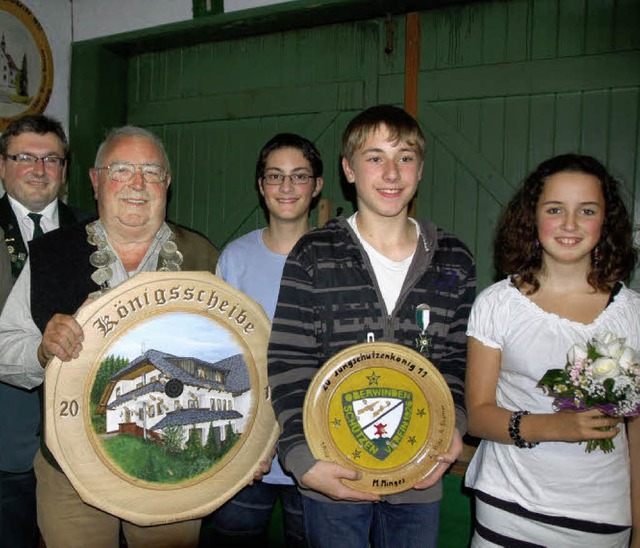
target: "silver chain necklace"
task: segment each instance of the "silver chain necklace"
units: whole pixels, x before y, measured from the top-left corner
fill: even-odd
[[[99,221],[90,222],[86,227],[87,237],[87,242],[98,249],[92,253],[89,258],[90,264],[97,269],[91,274],[91,278],[100,288],[99,290],[90,294],[89,297],[96,297],[102,295],[110,289],[110,282],[113,275],[113,270],[110,266],[116,262],[118,258],[103,235],[101,230],[98,225]],[[157,271],[180,271],[183,260],[183,255],[178,249],[175,239],[175,236],[172,231],[170,237],[161,245],[159,253],[159,258]]]

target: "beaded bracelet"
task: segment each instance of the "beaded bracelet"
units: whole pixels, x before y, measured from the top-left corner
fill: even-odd
[[[510,436],[517,448],[525,448],[530,449],[538,445],[539,442],[529,442],[523,439],[520,434],[520,423],[523,416],[531,413],[525,410],[526,411],[519,411],[513,412],[510,418],[508,428]]]

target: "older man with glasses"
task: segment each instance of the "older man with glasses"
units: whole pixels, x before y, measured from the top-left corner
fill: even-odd
[[[60,122],[43,115],[28,115],[16,119],[9,124],[0,138],[0,174],[5,192],[0,201],[0,227],[4,232],[2,242],[10,258],[10,278],[14,283],[21,272],[28,254],[31,240],[62,226],[72,226],[89,216],[67,205],[58,198],[66,179],[69,150],[67,139]],[[0,548],[34,548],[38,542],[36,519],[36,488],[33,461],[39,445],[40,405],[37,391],[18,388],[0,381]]]
[[[43,236],[34,243],[23,274],[10,296],[0,319],[0,363],[20,364],[16,366],[0,366],[0,378],[29,389],[42,384],[46,365],[54,355],[65,362],[77,357],[82,349],[83,331],[72,315],[88,298],[109,290],[141,271],[170,270],[197,270],[214,272],[218,252],[206,238],[165,221],[167,194],[171,179],[169,162],[162,143],[155,135],[141,128],[129,126],[112,130],[100,146],[90,175],[98,207],[99,219]],[[38,522],[47,547],[119,546],[120,519],[84,503],[44,445],[36,457]],[[129,547],[144,546],[164,547],[197,546],[201,520],[192,520],[179,523],[150,527],[139,527],[127,522],[121,523]]]

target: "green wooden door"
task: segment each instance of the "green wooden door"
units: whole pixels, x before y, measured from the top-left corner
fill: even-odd
[[[252,172],[260,146],[277,131],[297,131],[316,142],[326,162],[326,182],[322,196],[333,200],[333,213],[340,207],[348,214],[352,209],[342,183],[339,163],[340,135],[348,120],[360,109],[382,102],[402,105],[404,95],[405,59],[404,15],[388,17],[246,36],[241,20],[221,15],[223,38],[208,29],[206,21],[185,23],[166,30],[142,31],[140,39],[129,36],[75,46],[72,73],[71,133],[73,151],[79,162],[71,176],[70,202],[87,206],[92,196],[85,176],[104,128],[126,122],[150,127],[165,139],[174,170],[168,217],[205,233],[218,246],[264,223]],[[421,27],[418,116],[428,137],[426,164],[417,204],[419,214],[458,234],[476,255],[480,288],[493,280],[492,243],[498,214],[522,178],[544,158],[570,151],[592,154],[604,162],[623,183],[628,205],[640,225],[640,33],[640,3],[636,0],[511,0],[479,2],[423,11],[420,15]],[[271,7],[264,19],[283,20],[290,27],[323,4],[309,3],[292,15]],[[372,4],[352,1],[361,11]],[[332,13],[338,13],[338,0],[331,0]],[[190,28],[202,37],[191,39]],[[640,288],[638,275],[633,287]]]
[[[556,154],[575,152],[596,156],[622,181],[629,209],[635,212],[636,223],[640,222],[640,127],[639,123],[640,103],[640,5],[638,1],[514,0],[507,2],[487,2],[421,13],[421,63],[419,81],[419,116],[429,140],[423,184],[418,197],[418,212],[459,235],[472,249],[477,258],[479,286],[484,287],[492,282],[492,242],[499,213],[525,175],[541,161]],[[381,82],[380,100],[394,100],[401,76],[392,73]],[[636,275],[635,286],[640,287],[640,278]]]
[[[353,113],[377,101],[377,86],[379,25],[373,21],[277,33],[137,55],[130,59],[128,71],[127,119],[129,123],[145,126],[162,136],[172,162],[173,182],[169,210],[169,218],[203,232],[219,247],[252,229],[265,224],[255,184],[255,164],[260,147],[275,133],[284,131],[300,133],[317,143],[325,163],[325,185],[322,196],[333,200],[334,208],[352,209],[342,192],[339,174],[340,133]]]

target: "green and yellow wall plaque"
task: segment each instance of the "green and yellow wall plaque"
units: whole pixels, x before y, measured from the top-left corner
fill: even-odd
[[[437,463],[436,458],[439,453],[446,452],[451,443],[455,426],[454,406],[450,391],[441,374],[425,357],[410,349],[393,343],[365,343],[350,347],[337,354],[323,366],[311,383],[304,405],[304,425],[306,438],[315,457],[357,470],[361,473],[361,478],[355,481],[345,480],[345,484],[362,491],[380,494],[390,494],[408,490],[428,474]]]

